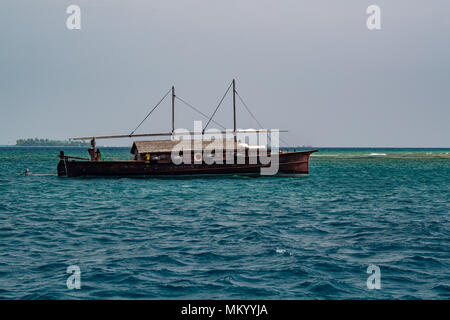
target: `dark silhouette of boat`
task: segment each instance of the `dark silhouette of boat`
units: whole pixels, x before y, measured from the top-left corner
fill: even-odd
[[[58,176],[68,177],[91,176],[139,176],[220,175],[226,174],[243,175],[260,175],[271,174],[297,176],[307,175],[309,171],[309,158],[312,153],[319,150],[285,151],[277,148],[262,146],[254,146],[243,143],[237,139],[238,134],[268,134],[275,130],[260,129],[236,130],[236,94],[253,117],[254,117],[235,89],[235,80],[233,80],[219,104],[201,132],[178,133],[175,129],[175,102],[176,98],[203,115],[200,111],[176,95],[173,86],[149,113],[133,132],[127,135],[121,135],[71,138],[70,140],[91,140],[91,146],[88,150],[90,157],[86,158],[65,155],[64,151],[60,151],[60,160],[57,168]],[[159,140],[135,141],[131,149],[133,160],[113,161],[104,161],[100,151],[96,146],[96,140],[102,139],[142,137],[161,137],[170,136],[171,140]],[[158,133],[135,134],[135,132],[150,115],[160,104],[171,91],[172,95],[172,132]],[[231,87],[233,94],[233,110],[234,130],[220,131],[219,134],[224,134],[224,138],[211,137],[205,130],[211,121],[215,114]]]

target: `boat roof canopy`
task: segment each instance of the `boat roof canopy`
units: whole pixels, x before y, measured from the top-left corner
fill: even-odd
[[[147,141],[134,141],[133,145],[130,152],[133,154],[154,153],[169,153],[173,151],[175,147],[181,143],[184,143],[184,145],[180,145],[180,151],[182,147],[184,151],[191,150],[195,150],[195,149],[194,140],[151,140]],[[208,139],[198,140],[201,144],[203,150],[206,149],[221,149],[225,150],[230,149],[236,149],[237,145],[233,137],[229,139],[220,139],[212,140]]]

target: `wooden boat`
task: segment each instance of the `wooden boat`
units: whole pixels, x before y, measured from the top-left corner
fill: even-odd
[[[274,158],[277,162],[276,175],[302,176],[309,174],[309,158],[312,153],[319,150],[286,151],[278,150],[264,146],[250,146],[238,141],[237,135],[244,133],[269,133],[271,130],[236,130],[236,95],[235,80],[233,80],[229,87],[204,129],[200,132],[190,132],[194,137],[189,140],[183,139],[179,141],[174,125],[175,98],[187,103],[175,95],[174,87],[165,95],[131,134],[108,136],[71,138],[71,140],[91,140],[91,147],[88,151],[91,158],[84,158],[64,155],[64,151],[60,151],[60,160],[57,167],[58,176],[65,177],[94,176],[138,176],[221,175],[225,174],[244,175],[261,175],[263,171],[271,168]],[[98,148],[96,151],[96,139],[147,137],[158,137],[162,136],[171,136],[171,140],[160,140],[134,141],[131,151],[134,159],[119,161],[104,161]],[[233,88],[233,109],[234,129],[231,133],[232,138],[214,139],[206,137],[205,130],[231,87]],[[172,132],[163,133],[134,134],[135,132],[164,99],[172,91]],[[181,151],[174,156],[174,151],[182,145]],[[230,131],[220,131],[230,136]]]

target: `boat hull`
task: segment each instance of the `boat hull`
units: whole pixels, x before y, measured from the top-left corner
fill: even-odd
[[[96,176],[177,176],[187,175],[189,176],[206,175],[222,175],[227,174],[260,175],[262,167],[268,167],[271,165],[255,164],[249,164],[247,159],[247,164],[184,164],[176,165],[172,163],[150,163],[143,161],[136,160],[126,161],[82,161],[70,160],[64,158],[59,161],[57,169],[58,176],[65,177]],[[279,175],[307,175],[309,172],[309,160],[310,154],[318,150],[308,150],[306,151],[292,152],[279,154]]]

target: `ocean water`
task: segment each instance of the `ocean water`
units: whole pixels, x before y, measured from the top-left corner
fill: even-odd
[[[390,299],[450,299],[450,149],[322,149],[311,157],[309,177],[300,178],[278,177],[238,177],[137,179],[125,178],[59,178],[55,176],[58,148],[0,148],[0,299]],[[68,277],[67,266],[77,265],[81,272],[81,289],[68,290],[66,283]],[[369,290],[366,284],[369,264],[380,267],[381,289]],[[117,159],[130,157],[127,149],[103,149],[106,158]],[[66,149],[66,154],[87,156],[84,149]],[[39,174],[27,176],[17,175],[26,169]]]

